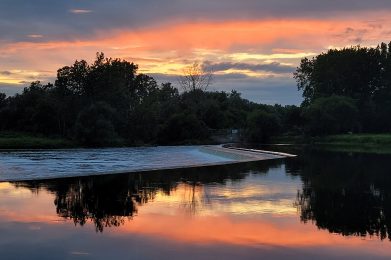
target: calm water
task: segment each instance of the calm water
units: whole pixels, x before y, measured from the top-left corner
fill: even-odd
[[[198,169],[101,176],[32,182],[25,181],[0,183],[0,259],[94,259],[181,258],[194,259],[205,258],[300,259],[340,259],[391,259],[391,177],[390,166],[391,156],[303,151],[298,158],[283,159],[254,163]]]

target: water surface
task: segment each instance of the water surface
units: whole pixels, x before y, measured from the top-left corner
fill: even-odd
[[[32,151],[26,150],[10,150],[0,151],[0,181],[9,180],[27,180],[96,175],[112,173],[141,171],[159,169],[175,168],[189,166],[208,164],[217,164],[233,162],[238,159],[231,155],[222,153],[217,154],[207,148],[200,146],[168,146],[166,147],[146,147],[124,148],[90,149],[39,150]]]
[[[389,259],[391,255],[391,177],[389,170],[390,156],[380,155],[302,151],[300,157],[234,165],[195,169],[152,172],[47,180],[8,182],[0,183],[0,253],[3,259],[69,259],[146,258],[231,259],[235,258],[260,259],[341,259]]]

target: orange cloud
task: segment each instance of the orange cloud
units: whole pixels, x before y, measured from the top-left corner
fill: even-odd
[[[31,70],[36,69],[53,71],[53,76],[59,67],[70,64],[76,59],[93,59],[96,51],[104,51],[107,56],[124,58],[129,57],[141,57],[137,60],[143,72],[150,73],[177,73],[189,61],[195,60],[226,61],[246,61],[257,63],[263,60],[286,62],[290,60],[295,65],[301,57],[314,54],[324,50],[330,46],[345,46],[354,45],[359,43],[372,45],[381,41],[385,34],[384,28],[391,26],[391,21],[383,20],[383,26],[374,27],[368,20],[376,14],[367,14],[365,20],[358,17],[348,17],[344,19],[333,20],[329,19],[308,19],[237,21],[213,22],[190,22],[164,25],[146,28],[139,30],[114,30],[97,32],[93,38],[80,38],[60,41],[20,42],[0,45],[0,56],[3,61],[4,69],[12,69]],[[386,17],[389,13],[377,14],[377,18]]]

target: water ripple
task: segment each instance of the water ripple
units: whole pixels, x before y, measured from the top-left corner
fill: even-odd
[[[121,172],[127,172],[158,169],[183,167],[191,165],[220,163],[234,161],[233,158],[207,153],[202,150],[199,146],[185,146],[173,147],[153,147],[131,148],[89,149],[50,150],[28,151],[6,151],[0,152],[0,181],[55,178]]]

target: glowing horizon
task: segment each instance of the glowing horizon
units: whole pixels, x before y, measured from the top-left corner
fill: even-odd
[[[96,52],[103,52],[109,57],[124,59],[139,65],[139,72],[153,75],[159,82],[170,81],[175,84],[175,78],[180,74],[183,67],[195,61],[211,64],[216,68],[225,67],[216,71],[216,80],[211,90],[237,90],[254,101],[266,103],[298,104],[301,100],[292,75],[301,58],[313,56],[332,47],[340,48],[355,45],[374,46],[383,41],[387,42],[391,32],[387,30],[391,23],[391,5],[382,1],[371,6],[362,1],[350,9],[344,6],[326,7],[322,4],[311,4],[305,0],[294,0],[298,7],[266,0],[256,4],[251,1],[244,1],[241,6],[229,0],[225,5],[214,6],[204,1],[197,3],[178,3],[177,8],[184,12],[173,13],[159,4],[152,3],[131,5],[121,0],[111,9],[106,6],[107,1],[102,0],[91,3],[87,2],[82,5],[60,3],[63,9],[52,7],[41,0],[33,8],[41,7],[50,11],[46,19],[32,15],[24,17],[17,17],[17,13],[23,13],[23,8],[8,1],[0,4],[4,17],[0,19],[3,23],[0,30],[3,35],[0,41],[0,91],[16,90],[28,85],[31,81],[37,80],[53,82],[56,75],[56,70],[77,60],[84,59],[92,63]],[[21,30],[20,22],[32,23]],[[142,12],[147,12],[147,17],[141,17]],[[199,12],[190,9],[194,5]],[[230,8],[236,8],[236,13]],[[114,9],[119,15],[114,15]],[[8,9],[9,13],[4,13]]]

